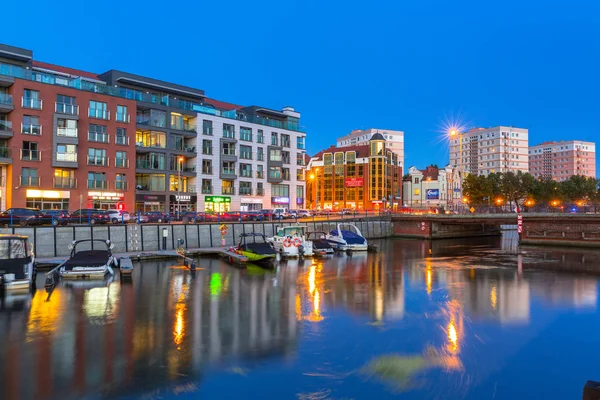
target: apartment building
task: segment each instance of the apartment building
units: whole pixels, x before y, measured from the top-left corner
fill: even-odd
[[[446,176],[443,169],[441,170],[434,166],[429,166],[421,170],[412,165],[408,170],[407,174],[403,178],[403,205],[413,208],[442,207],[447,206],[447,185]]]
[[[19,206],[73,209],[82,207],[123,208],[131,211],[246,210],[281,206],[295,208],[304,206],[305,133],[300,130],[300,114],[289,106],[280,111],[257,106],[243,107],[208,98],[202,90],[115,70],[95,74],[33,61],[32,51],[0,44],[0,180],[2,207]],[[13,127],[20,128],[15,136]]]
[[[312,209],[322,209],[337,210],[347,208],[359,211],[374,210],[382,210],[387,207],[396,209],[401,202],[401,188],[402,168],[398,159],[399,155],[386,148],[386,140],[382,134],[374,134],[367,145],[361,145],[338,147],[331,147],[318,153],[310,159],[306,172],[307,180],[307,206]]]
[[[554,141],[546,142],[533,146],[529,147],[529,170],[531,174],[538,178],[543,178],[552,179],[558,181],[563,181],[574,175],[586,176],[596,178],[596,162],[595,143],[575,140],[570,141]]]
[[[135,165],[129,161],[135,156],[135,145],[127,139],[136,130],[129,114],[135,110],[135,101],[111,96],[85,89],[98,83],[96,75],[34,61],[32,51],[0,44],[0,168],[1,208],[18,207],[36,207],[42,209],[75,209],[83,207],[122,208],[133,209],[134,195],[130,183],[135,175]]]
[[[398,160],[399,166],[404,167],[404,131],[399,131],[369,128],[371,129],[359,130],[353,130],[350,134],[341,137],[337,139],[337,147],[343,147],[361,145],[368,145],[373,135],[378,134],[382,135],[384,137],[387,149],[390,150],[398,155]]]
[[[510,172],[528,172],[529,168],[528,151],[528,129],[503,126],[489,128],[477,128],[464,132],[456,132],[450,135],[450,166],[462,172],[487,176],[491,173]]]

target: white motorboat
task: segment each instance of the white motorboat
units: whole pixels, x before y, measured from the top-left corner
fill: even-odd
[[[113,269],[116,265],[116,261],[111,252],[113,246],[109,240],[93,239],[86,239],[73,242],[69,247],[71,250],[70,258],[62,264],[59,270],[59,274],[62,279],[103,279],[107,274],[114,275]],[[101,249],[93,249],[95,244]],[[86,250],[81,250],[82,246]]]
[[[363,237],[361,232],[356,225],[348,223],[339,223],[336,229],[331,231],[330,233],[326,235],[326,239],[334,249],[342,251],[368,251],[368,245],[367,240]]]
[[[35,258],[27,236],[8,234],[2,234],[0,237],[0,290],[8,292],[27,292],[35,287],[35,281],[37,273],[35,262]]]
[[[300,257],[304,256],[313,257],[313,243],[306,238],[307,226],[303,225],[293,225],[289,226],[284,226],[276,227],[276,232],[274,237],[266,239],[273,247],[277,253],[284,257]]]

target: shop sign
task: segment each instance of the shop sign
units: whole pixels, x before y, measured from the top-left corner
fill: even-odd
[[[205,202],[208,203],[231,203],[231,199],[230,197],[220,196],[205,196]]]
[[[271,203],[278,204],[289,204],[290,200],[290,198],[288,197],[272,197]]]
[[[380,200],[374,200],[372,201],[371,202],[371,203],[376,204],[380,204],[384,203]]]
[[[26,198],[38,198],[59,199],[70,198],[70,191],[60,191],[42,190],[38,190],[28,189],[26,192]]]
[[[363,178],[346,178],[345,181],[345,186],[348,187],[362,187],[364,184]]]
[[[110,192],[88,192],[88,196],[93,199],[96,200],[121,200],[125,197],[122,193]]]
[[[240,201],[242,204],[262,204],[263,201],[262,198],[243,197],[242,198],[241,196]]]
[[[303,204],[304,204],[304,199],[302,198],[297,198],[296,200],[296,204],[300,205]]]
[[[175,195],[175,201],[180,202],[190,202],[192,197],[191,195]]]
[[[167,196],[163,195],[152,195],[136,194],[135,199],[137,200],[135,201],[154,202],[164,202]]]
[[[435,199],[439,199],[439,189],[427,189],[426,194],[426,198],[429,200]]]

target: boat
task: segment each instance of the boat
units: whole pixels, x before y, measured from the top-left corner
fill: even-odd
[[[276,257],[277,253],[266,240],[265,236],[261,233],[244,233],[240,235],[240,241],[238,247],[234,248],[235,252],[247,258],[250,263],[265,263],[273,261]]]
[[[331,231],[330,233],[326,235],[326,239],[334,249],[342,251],[368,251],[368,245],[367,240],[363,237],[361,232],[356,225],[349,223],[339,223],[336,229]]]
[[[95,239],[84,239],[75,241],[68,246],[71,249],[70,258],[61,265],[59,270],[59,274],[62,279],[103,279],[107,274],[114,275],[113,267],[116,267],[116,261],[112,254],[111,250],[114,246],[109,240]],[[102,249],[94,249],[94,244],[96,244]]]
[[[37,272],[33,250],[27,236],[11,234],[0,234],[0,287],[3,293],[26,292],[35,288],[35,283]]]
[[[311,241],[313,245],[313,253],[316,255],[322,255],[333,254],[334,250],[330,243],[327,241],[326,236],[327,236],[326,232],[320,231],[312,231],[307,233],[307,239]]]
[[[276,234],[271,238],[267,239],[271,244],[277,253],[278,253],[283,257],[292,257],[313,256],[313,243],[306,238],[307,226],[296,224],[298,225],[282,226],[275,226]]]

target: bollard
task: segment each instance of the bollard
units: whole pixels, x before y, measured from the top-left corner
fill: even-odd
[[[163,228],[162,231],[162,240],[163,250],[167,250],[167,246],[168,230],[167,228]]]

